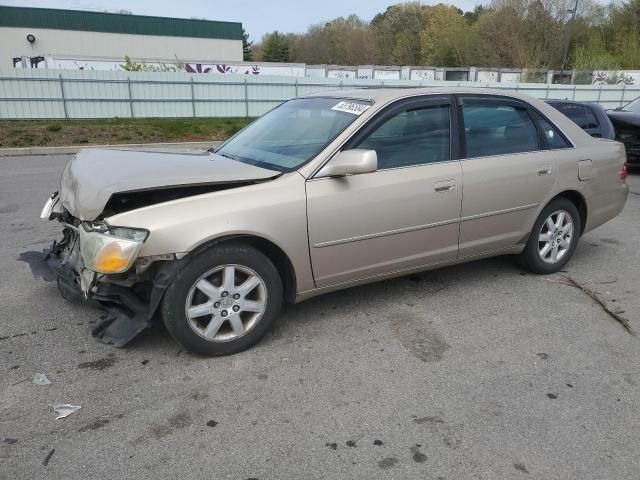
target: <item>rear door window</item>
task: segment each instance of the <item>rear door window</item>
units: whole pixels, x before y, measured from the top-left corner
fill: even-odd
[[[540,140],[537,129],[525,106],[519,103],[501,99],[471,97],[467,98],[461,97],[467,158],[511,154],[515,153],[536,151],[541,149]]]

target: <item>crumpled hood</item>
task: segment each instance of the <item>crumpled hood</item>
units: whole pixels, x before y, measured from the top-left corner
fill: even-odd
[[[115,193],[156,189],[193,185],[222,184],[234,182],[268,179],[278,177],[281,173],[237,161],[206,151],[177,152],[112,149],[82,149],[67,165],[62,175],[59,195],[63,206],[74,216],[82,220],[93,220],[101,214],[110,198]]]

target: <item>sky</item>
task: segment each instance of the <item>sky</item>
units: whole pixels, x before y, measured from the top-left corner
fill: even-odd
[[[263,34],[274,30],[299,33],[306,31],[307,27],[312,24],[323,23],[337,17],[354,13],[366,20],[371,20],[375,14],[382,12],[390,5],[401,2],[401,0],[315,0],[311,1],[307,0],[181,0],[175,1],[143,0],[0,0],[0,4],[27,7],[38,7],[115,12],[122,9],[130,11],[134,14],[188,18],[192,17],[241,22],[253,41],[260,40]],[[486,0],[455,0],[446,3],[453,4],[465,11],[473,9],[474,5],[481,3],[490,3]],[[445,3],[443,0],[422,1],[426,4]]]
[[[229,21],[241,22],[253,41],[259,41],[264,34],[276,30],[287,33],[303,33],[309,25],[323,23],[340,16],[346,16],[353,13],[368,21],[391,5],[402,2],[402,0],[214,0],[175,0],[171,1],[153,0],[0,0],[0,5],[5,5],[116,12],[120,10],[128,10],[134,14],[186,18],[190,17]],[[491,0],[420,0],[424,4],[448,3],[466,11],[472,10],[476,4],[488,4]],[[609,3],[610,0],[595,0],[599,3]]]

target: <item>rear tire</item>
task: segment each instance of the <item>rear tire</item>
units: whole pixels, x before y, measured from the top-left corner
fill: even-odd
[[[175,340],[190,351],[209,356],[226,355],[236,353],[251,347],[263,337],[272,325],[281,309],[283,299],[282,282],[275,267],[268,257],[252,247],[242,244],[232,244],[212,247],[197,256],[178,274],[165,294],[162,305],[162,316],[167,329]]]
[[[558,197],[553,200],[543,209],[535,223],[531,232],[525,249],[518,257],[518,262],[529,271],[539,274],[550,274],[555,273],[562,269],[572,256],[577,246],[581,230],[581,219],[575,204],[563,197]]]

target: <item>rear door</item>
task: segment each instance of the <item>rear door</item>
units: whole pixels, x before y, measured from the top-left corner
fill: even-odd
[[[463,200],[461,217],[459,254],[461,258],[502,250],[525,242],[536,217],[538,208],[551,192],[556,181],[556,164],[553,153],[548,150],[543,131],[539,130],[526,103],[507,97],[483,95],[460,95],[458,99],[463,143],[466,151],[461,162],[463,174]]]

